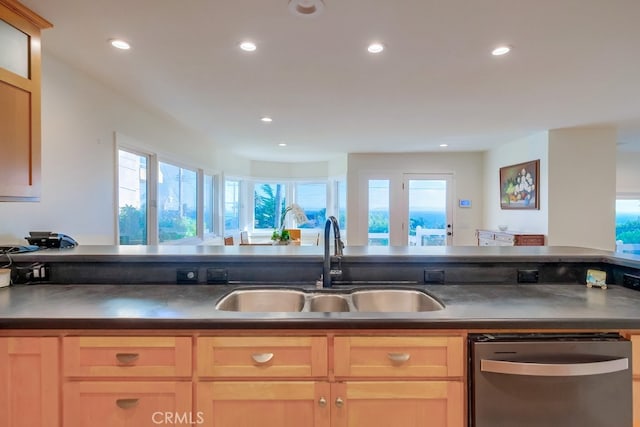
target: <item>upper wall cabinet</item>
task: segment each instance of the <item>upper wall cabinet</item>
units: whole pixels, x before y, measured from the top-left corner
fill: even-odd
[[[0,0],[0,201],[39,201],[41,186],[41,55],[40,30],[52,27],[50,23],[15,0]]]

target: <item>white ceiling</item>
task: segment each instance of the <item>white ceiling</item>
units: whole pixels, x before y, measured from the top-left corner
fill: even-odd
[[[288,0],[23,0],[24,4],[55,24],[43,34],[43,48],[138,102],[169,115],[213,141],[252,159],[280,161],[321,161],[346,152],[405,152],[442,151],[438,144],[449,143],[448,151],[478,151],[520,136],[548,129],[608,124],[619,124],[619,149],[640,151],[640,0],[325,0],[325,10],[313,18],[296,16],[288,11]],[[107,42],[108,38],[123,37],[133,45],[130,51],[116,51]],[[505,43],[513,46],[512,53],[502,58],[489,55],[494,46]],[[238,43],[246,38],[257,42],[258,50],[252,54],[238,50]],[[384,42],[387,50],[375,57],[365,50],[373,40]],[[259,120],[265,114],[274,118],[268,125]]]

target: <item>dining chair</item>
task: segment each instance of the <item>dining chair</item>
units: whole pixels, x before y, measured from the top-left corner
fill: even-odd
[[[241,231],[240,234],[240,244],[243,245],[249,244],[249,240],[248,231]]]
[[[227,246],[232,246],[234,245],[234,241],[233,236],[225,236],[224,239],[224,245]]]
[[[293,241],[300,241],[301,239],[301,230],[299,229],[286,229],[289,233],[290,239]]]

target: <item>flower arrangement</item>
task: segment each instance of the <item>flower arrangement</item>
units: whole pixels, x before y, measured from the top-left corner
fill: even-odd
[[[278,229],[274,229],[271,238],[275,243],[281,243],[288,244],[291,239],[291,237],[288,230],[285,229],[286,219],[287,214],[291,213],[294,217],[294,221],[296,225],[304,224],[309,221],[303,209],[298,205],[294,203],[286,207],[283,211],[281,215],[280,222],[280,226]]]

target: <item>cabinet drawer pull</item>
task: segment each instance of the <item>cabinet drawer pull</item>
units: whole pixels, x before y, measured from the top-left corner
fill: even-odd
[[[252,359],[258,364],[265,364],[272,360],[275,354],[271,353],[257,353],[252,355]]]
[[[116,357],[118,361],[119,362],[123,364],[131,364],[135,362],[138,359],[139,355],[138,353],[118,353],[117,352]]]
[[[321,407],[325,407],[327,403],[327,401],[324,397],[320,397],[319,401],[318,402],[319,406]]]
[[[388,358],[394,363],[401,364],[407,362],[410,358],[410,354],[408,353],[388,353]]]
[[[122,409],[130,409],[136,406],[137,406],[139,398],[129,398],[127,399],[117,399],[116,402],[117,406]]]
[[[337,399],[336,397],[335,403],[336,407],[341,408],[344,406],[344,402],[342,398],[338,397]]]

